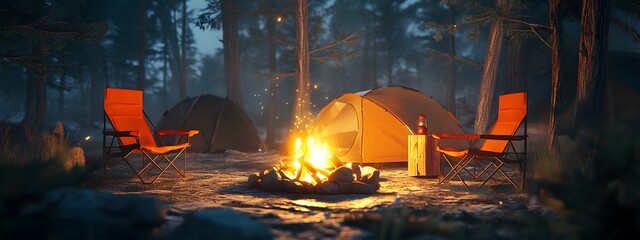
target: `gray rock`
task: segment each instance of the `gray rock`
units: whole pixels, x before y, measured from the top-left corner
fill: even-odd
[[[355,175],[357,180],[358,179],[361,179],[362,174],[361,169],[361,168],[358,164],[352,163],[351,162],[351,167],[352,171]]]
[[[21,210],[21,215],[26,217],[47,216],[43,221],[47,221],[52,236],[57,236],[63,239],[68,238],[85,238],[89,237],[98,239],[121,238],[148,238],[152,233],[153,229],[164,223],[166,216],[166,208],[159,200],[149,197],[134,195],[119,195],[87,189],[77,188],[63,188],[47,192],[40,202],[29,205]]]
[[[376,186],[376,190],[377,189],[379,188],[380,176],[380,171],[378,170],[376,170],[371,173],[364,176],[363,175],[362,182],[364,182],[364,183]]]
[[[331,173],[329,177],[328,176],[329,181],[342,182],[351,182],[355,179],[354,178],[352,170],[348,168],[343,166],[343,167],[338,168]]]
[[[249,174],[248,181],[248,186],[254,188],[259,187],[260,181],[259,173],[254,173],[250,175]]]
[[[376,192],[378,188],[377,186],[356,181],[350,184],[348,192],[352,194],[372,194]]]
[[[64,163],[64,169],[67,170],[71,170],[74,166],[83,167],[86,165],[86,161],[84,152],[82,148],[78,147],[73,147],[68,150],[63,159]]]
[[[261,184],[262,187],[270,191],[275,191],[279,192],[284,190],[284,187],[282,183],[282,178],[275,169],[271,169],[262,177]]]
[[[317,194],[337,194],[341,193],[341,189],[339,184],[338,182],[330,181],[325,181],[325,182],[318,184],[315,186]]]
[[[195,213],[186,217],[185,221],[172,232],[168,235],[168,239],[272,239],[273,235],[267,226],[261,222],[253,219],[249,215],[230,209],[207,209]]]
[[[306,189],[302,182],[295,180],[290,180],[287,179],[283,180],[283,183],[285,191],[291,193],[306,193]]]

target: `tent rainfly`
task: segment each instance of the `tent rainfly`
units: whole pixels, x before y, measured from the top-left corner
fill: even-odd
[[[423,95],[420,91],[400,86],[387,86],[356,93],[347,93],[332,101],[321,110],[315,120],[315,131],[327,144],[333,154],[343,162],[373,163],[402,162],[407,162],[407,136],[414,133],[419,114],[426,114],[428,130],[428,134],[439,133],[462,134],[463,131],[454,116],[449,112],[433,98]],[[459,141],[442,142],[442,145],[460,147],[468,147],[467,143]]]
[[[196,129],[200,130],[200,134],[191,138],[191,143],[190,152],[221,152],[225,150],[236,150],[246,152],[255,152],[259,150],[261,142],[256,129],[249,117],[238,107],[234,104],[226,99],[211,95],[201,95],[196,97],[192,97],[182,101],[164,113],[161,119],[156,125],[158,129]]]

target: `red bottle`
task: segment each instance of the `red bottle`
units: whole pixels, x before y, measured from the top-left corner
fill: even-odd
[[[427,130],[426,115],[422,114],[420,114],[418,118],[417,129],[417,130],[416,134],[421,135],[425,135],[427,134]]]

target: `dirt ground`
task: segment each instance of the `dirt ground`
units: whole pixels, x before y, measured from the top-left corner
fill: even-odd
[[[101,180],[97,189],[118,194],[138,194],[160,198],[168,207],[168,220],[161,231],[170,231],[182,222],[185,215],[198,210],[208,208],[231,208],[248,214],[269,226],[276,238],[367,238],[376,235],[371,229],[361,228],[345,223],[345,218],[356,213],[379,212],[383,209],[401,206],[409,209],[410,214],[419,215],[428,213],[452,216],[468,216],[461,219],[472,219],[476,222],[511,214],[518,211],[537,212],[545,211],[535,196],[516,192],[509,186],[497,185],[479,188],[476,183],[472,183],[472,191],[468,192],[457,182],[438,184],[436,179],[412,177],[407,176],[406,166],[399,164],[376,166],[381,172],[381,187],[377,193],[372,195],[320,195],[277,193],[248,187],[246,183],[249,174],[270,168],[281,160],[288,161],[287,157],[274,153],[257,153],[251,154],[229,151],[223,154],[188,153],[187,178],[180,178],[177,173],[168,171],[154,184],[142,184],[125,163],[117,159],[111,159],[106,177],[102,177],[102,171],[98,171],[93,174]],[[511,238],[510,233],[496,229],[497,234],[504,238]]]

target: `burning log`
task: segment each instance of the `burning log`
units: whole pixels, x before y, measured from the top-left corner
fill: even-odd
[[[322,182],[317,180],[320,178],[316,179],[315,178],[318,176],[315,174],[319,173],[325,176],[329,176],[330,174],[326,171],[322,169],[316,167],[311,164],[303,159],[302,160],[298,162],[304,167],[308,169],[311,173],[312,171],[312,176],[316,176],[313,178],[315,179],[317,183],[318,183]]]
[[[335,169],[336,169],[342,166],[343,165],[341,161],[334,155],[332,155],[330,159],[331,159],[331,162],[334,168]]]

